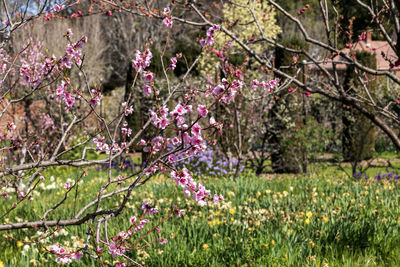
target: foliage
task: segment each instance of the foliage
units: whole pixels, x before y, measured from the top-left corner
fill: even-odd
[[[290,158],[295,162],[299,164],[304,160],[300,158],[303,152],[306,156],[308,160],[315,161],[318,155],[320,155],[326,151],[327,147],[334,136],[330,128],[320,124],[316,121],[310,116],[306,120],[305,124],[300,127],[293,126],[284,131],[280,134],[281,146],[283,150],[285,155]]]
[[[241,40],[242,40],[257,53],[264,53],[268,47],[255,42],[262,38],[258,26],[259,26],[263,32],[265,37],[273,39],[280,33],[280,29],[276,24],[276,11],[265,1],[258,1],[236,0],[229,3],[225,3],[222,9],[223,22],[221,25],[227,28]],[[205,54],[200,60],[199,65],[200,73],[205,76],[213,77],[216,71],[215,66],[218,65],[218,60],[216,57]],[[243,61],[243,53],[238,43],[233,42],[232,47],[229,52],[232,56],[232,63],[241,64]],[[220,50],[231,41],[230,37],[221,32],[215,35],[215,49]],[[254,21],[253,13],[257,20],[259,25]]]

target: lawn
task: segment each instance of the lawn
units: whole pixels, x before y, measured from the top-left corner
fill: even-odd
[[[110,236],[129,228],[129,218],[134,215],[141,216],[140,203],[147,201],[157,207],[159,211],[151,220],[145,231],[169,214],[174,204],[187,211],[182,218],[172,217],[161,224],[159,237],[167,237],[168,243],[164,245],[155,243],[127,254],[141,263],[151,266],[326,266],[400,266],[400,205],[400,187],[396,182],[395,173],[390,181],[384,175],[380,181],[373,178],[379,170],[370,169],[372,178],[353,179],[340,172],[324,171],[322,175],[311,174],[305,177],[289,175],[258,177],[250,173],[243,173],[236,179],[226,177],[214,178],[199,178],[212,192],[223,193],[225,202],[201,208],[183,195],[181,190],[167,177],[160,175],[138,189],[129,201],[129,208],[110,222]],[[42,229],[2,233],[0,245],[4,248],[0,255],[0,266],[55,266],[55,257],[43,249],[53,244],[46,239],[34,244],[28,242],[36,240]],[[65,191],[63,185],[67,179],[75,180],[81,173],[65,168],[61,173],[49,169],[46,174],[46,180],[41,183],[33,201],[27,201],[11,213],[12,222],[41,219],[37,216],[50,207],[47,203],[57,198],[62,199]],[[93,168],[79,185],[80,190],[76,202],[72,199],[64,203],[63,208],[49,214],[48,219],[57,219],[66,215],[73,216],[74,212],[87,203],[91,195],[95,195],[106,174]],[[79,248],[84,246],[87,227],[73,226],[54,233],[56,242],[67,248]],[[85,256],[72,266],[99,266],[91,257]],[[152,233],[138,243],[136,247],[142,247],[157,237]],[[1,214],[15,201],[15,197],[9,197],[0,208]],[[103,253],[104,259],[111,263],[117,261],[107,253]],[[24,240],[25,235],[34,237]]]

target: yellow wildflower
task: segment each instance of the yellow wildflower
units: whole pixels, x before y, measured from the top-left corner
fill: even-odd
[[[312,214],[311,210],[310,212],[309,210],[306,214],[307,219],[308,218],[311,218]]]
[[[273,240],[271,240],[271,245],[274,245],[275,243],[275,241]]]
[[[310,224],[310,219],[308,217],[305,221],[306,224]]]
[[[322,220],[325,224],[326,223],[329,221],[328,217],[323,217]]]
[[[235,208],[231,208],[229,212],[230,212],[231,215],[235,215],[236,213],[236,209]]]
[[[203,244],[202,248],[205,250],[208,250],[209,248],[208,244]]]
[[[23,246],[23,242],[19,241],[17,241],[17,247],[22,247]]]

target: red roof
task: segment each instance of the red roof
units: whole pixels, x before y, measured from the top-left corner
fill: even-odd
[[[347,48],[340,50],[340,52],[350,56],[354,51],[367,51],[372,53],[376,55],[377,65],[377,70],[390,70],[390,62],[394,63],[398,58],[396,54],[387,41],[379,41],[371,40],[370,34],[367,39],[362,41],[358,41],[357,43],[352,44],[351,48]],[[332,67],[332,61],[337,62],[344,62],[347,60],[338,55],[332,59],[328,59],[323,63],[320,64],[320,66],[331,71]],[[344,70],[347,68],[347,64],[341,63],[337,63],[335,67],[339,70]],[[312,64],[311,69],[317,69],[318,67]]]

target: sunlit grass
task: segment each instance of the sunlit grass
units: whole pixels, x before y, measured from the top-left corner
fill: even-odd
[[[160,236],[168,238],[169,242],[163,246],[157,244],[146,249],[128,253],[137,260],[151,266],[240,266],[244,265],[253,266],[399,266],[400,238],[400,208],[399,185],[392,182],[348,178],[342,171],[332,174],[332,170],[321,175],[311,174],[307,177],[287,175],[276,176],[273,180],[257,177],[250,173],[242,174],[238,179],[220,178],[200,178],[212,192],[221,193],[225,196],[225,202],[203,208],[196,206],[194,201],[184,197],[181,191],[167,177],[159,176],[137,190],[131,198],[127,209],[110,223],[110,236],[129,227],[129,217],[133,215],[140,216],[140,206],[143,201],[148,201],[160,210],[159,214],[152,219],[153,225],[169,212],[173,205],[186,209],[186,215],[182,218],[172,218],[162,224]],[[80,175],[79,171],[66,170],[57,173],[50,170],[34,201],[27,201],[20,207],[13,211],[9,217],[12,222],[23,220],[37,220],[55,199],[62,198],[65,191],[63,185],[68,178],[73,180]],[[4,263],[13,266],[55,266],[54,257],[42,251],[40,245],[29,245],[17,241],[36,234],[38,230],[22,230],[3,234],[12,234],[15,240],[1,236],[0,244],[4,249],[0,259]],[[107,173],[93,169],[88,172],[79,188],[76,203],[73,198],[64,203],[62,208],[49,215],[47,219],[57,219],[71,216],[97,194],[99,188]],[[66,228],[54,237],[55,242],[67,247],[83,247],[87,226],[75,226]],[[96,262],[85,256],[76,266],[98,266]],[[16,200],[12,198],[3,201],[2,212]],[[109,207],[118,205],[120,198],[104,202]],[[56,184],[54,189],[42,189],[52,184]],[[111,264],[116,259],[105,257]],[[150,241],[155,237],[151,235],[145,240]],[[45,241],[43,245],[51,245],[50,241]]]

